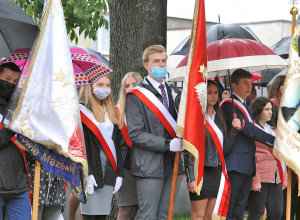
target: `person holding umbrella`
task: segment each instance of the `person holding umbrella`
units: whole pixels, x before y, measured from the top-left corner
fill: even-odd
[[[274,141],[274,136],[271,135],[254,126],[254,119],[251,112],[245,102],[246,97],[250,94],[252,86],[252,76],[250,72],[242,69],[237,69],[231,75],[233,92],[232,97],[234,101],[234,106],[231,98],[224,100],[220,105],[226,121],[228,131],[232,127],[233,113],[235,112],[238,118],[245,121],[245,126],[238,134],[234,143],[232,149],[229,153],[225,154],[225,158],[229,179],[231,186],[231,193],[227,219],[237,219],[241,220],[244,219],[244,209],[249,195],[252,182],[252,179],[256,172],[255,159],[255,140],[268,146],[273,147]]]
[[[31,210],[30,199],[28,193],[29,189],[29,182],[26,169],[26,164],[24,151],[19,148],[14,141],[15,132],[10,130],[5,127],[6,122],[5,120],[5,116],[7,112],[7,105],[9,100],[12,96],[19,79],[21,72],[18,66],[13,63],[7,63],[0,65],[0,116],[1,120],[0,141],[0,159],[1,163],[0,170],[0,219],[3,219],[3,212],[9,220],[31,220]]]

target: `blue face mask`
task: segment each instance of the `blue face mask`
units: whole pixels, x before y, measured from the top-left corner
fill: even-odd
[[[151,73],[153,77],[154,77],[158,80],[160,80],[164,78],[166,76],[167,72],[167,68],[163,67],[152,67]]]

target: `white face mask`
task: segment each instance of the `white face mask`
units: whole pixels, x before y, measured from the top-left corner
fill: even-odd
[[[111,93],[111,89],[110,88],[106,89],[102,88],[94,88],[93,90],[93,94],[98,98],[96,99],[103,100]]]

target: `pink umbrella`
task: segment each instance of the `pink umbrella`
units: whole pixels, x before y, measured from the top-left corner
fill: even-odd
[[[75,77],[75,81],[77,86],[87,85],[91,85],[100,77],[107,75],[114,71],[106,65],[102,60],[97,57],[93,55],[89,55],[87,52],[80,48],[70,48],[73,66]],[[30,50],[27,48],[25,49],[18,49],[12,53],[9,57],[0,62],[0,64],[9,62],[13,62],[18,65],[21,70],[28,56]],[[19,83],[23,83],[26,76],[22,76]]]

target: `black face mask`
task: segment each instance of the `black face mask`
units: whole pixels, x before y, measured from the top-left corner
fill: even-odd
[[[16,86],[15,84],[8,82],[4,80],[0,80],[0,97],[1,97],[6,100],[10,99],[13,94],[14,90]]]

